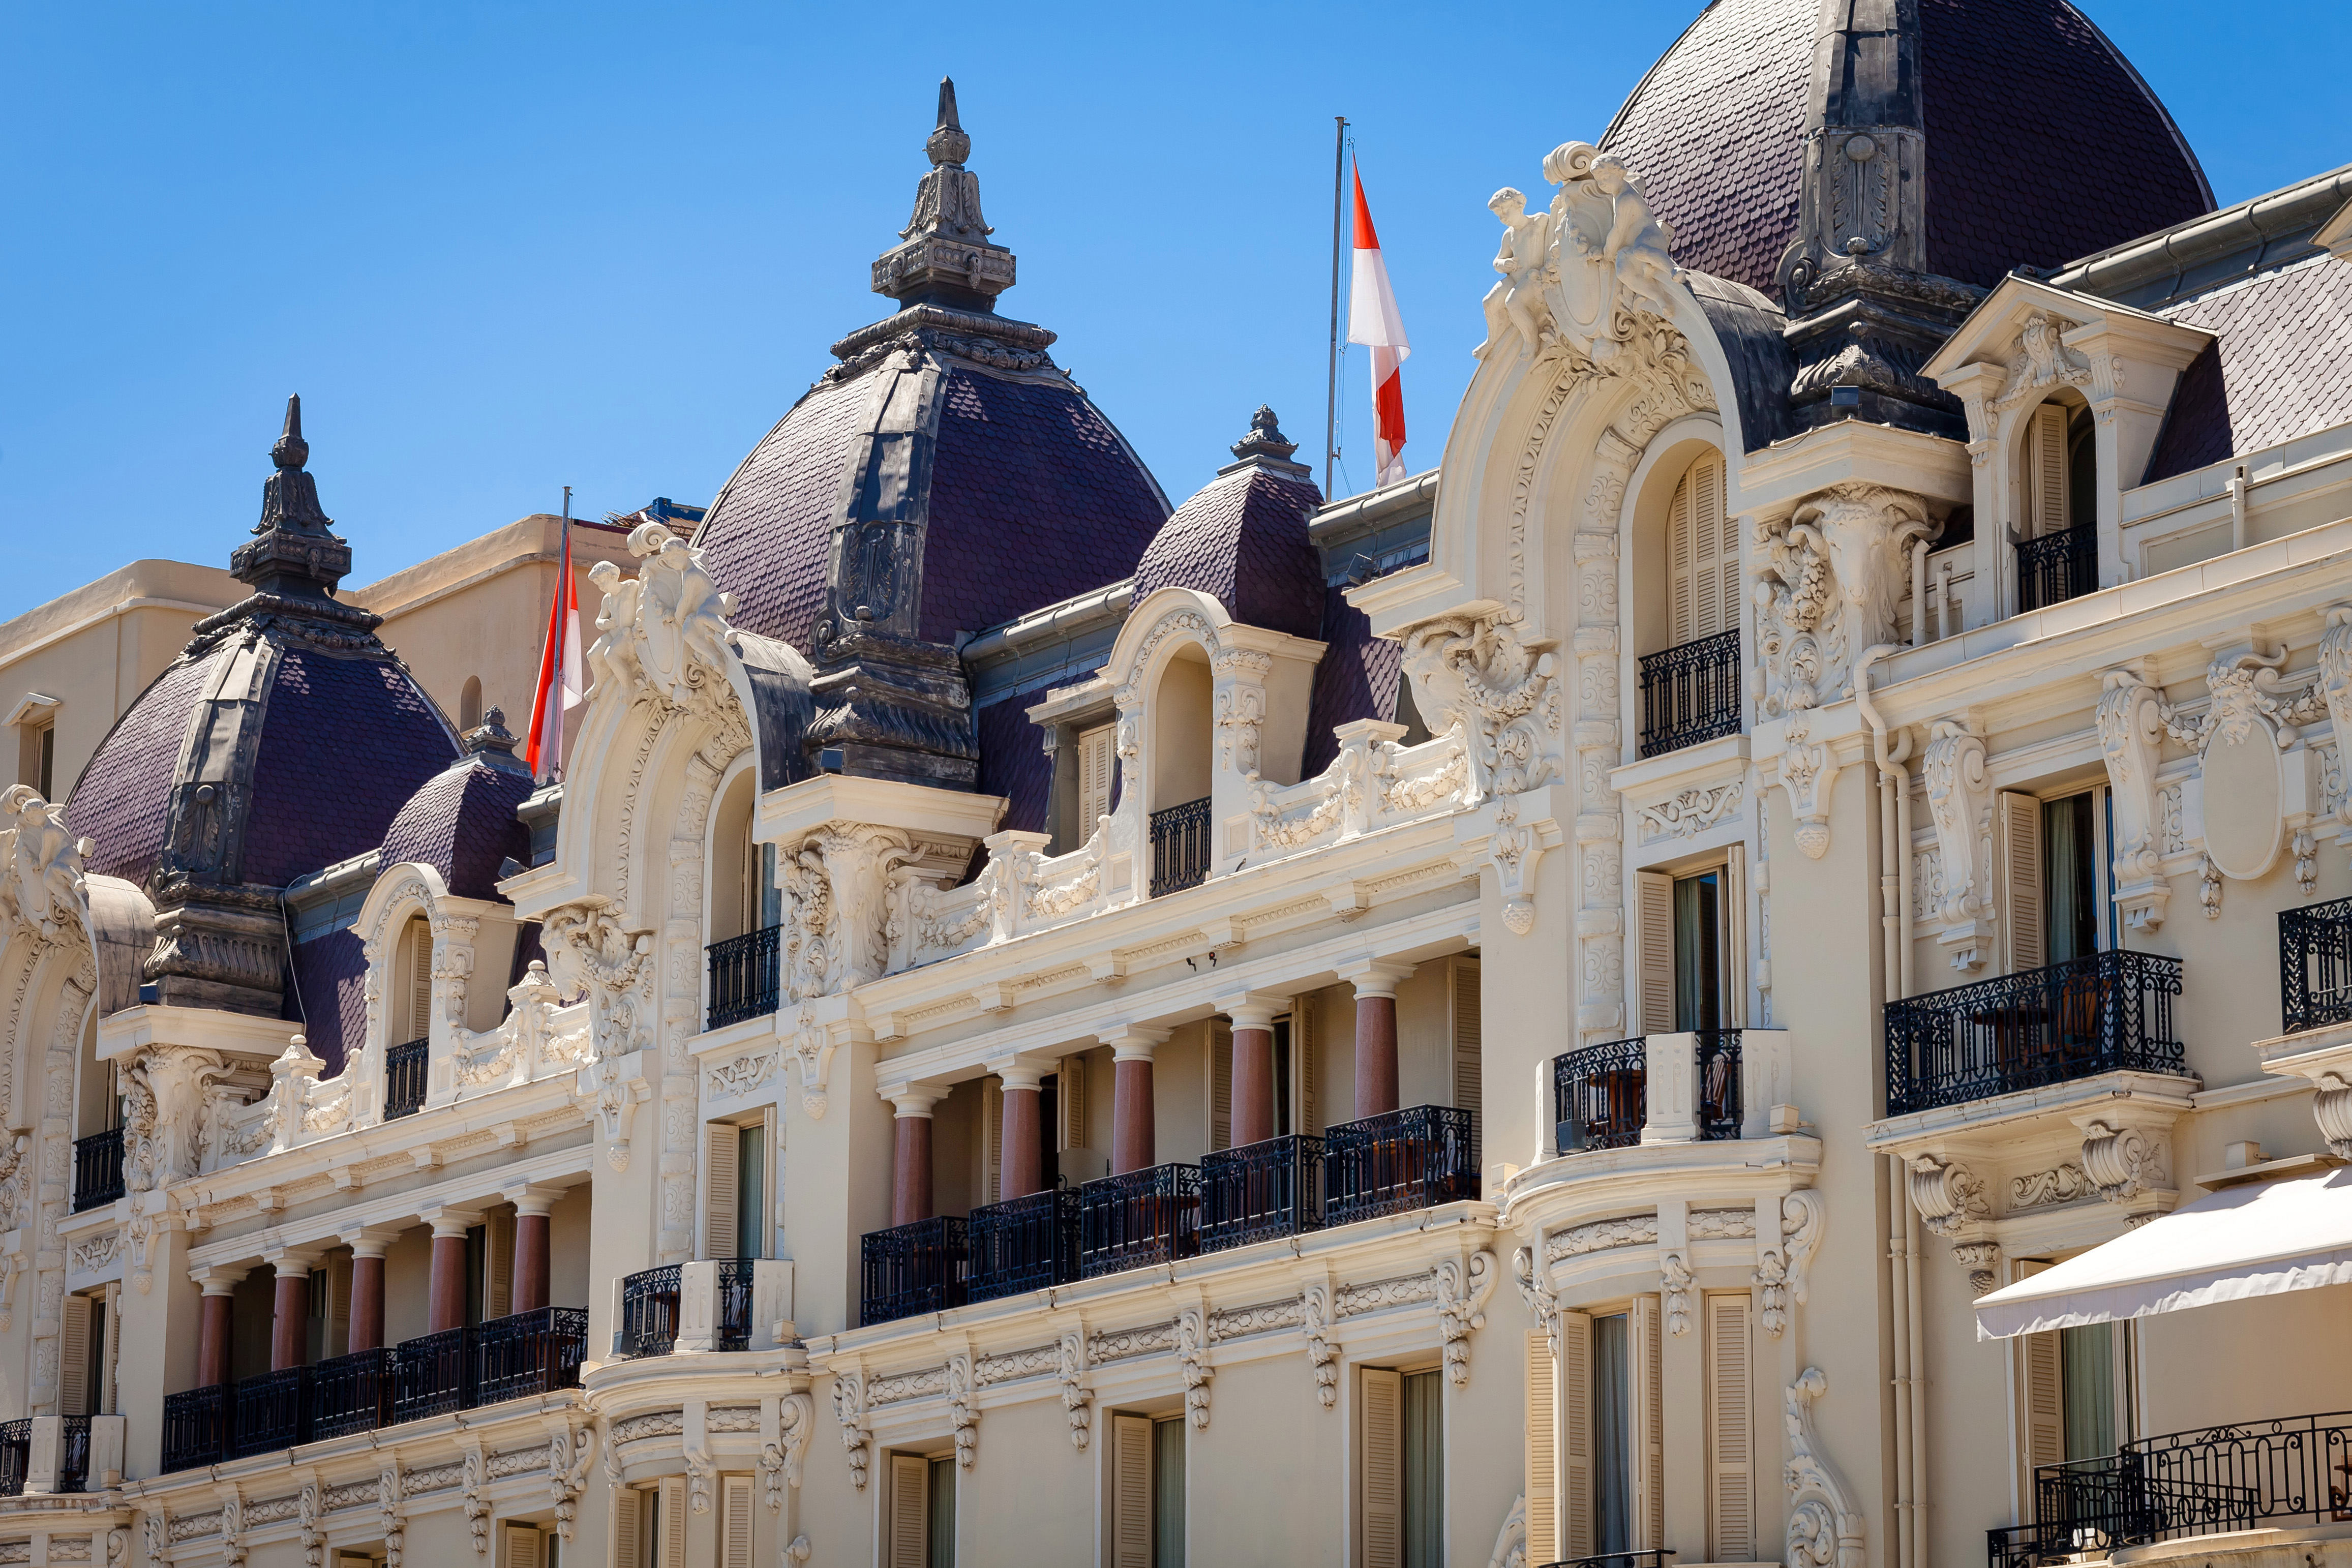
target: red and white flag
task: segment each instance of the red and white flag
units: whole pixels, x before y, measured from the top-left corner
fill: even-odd
[[[1401,453],[1406,440],[1400,366],[1411,351],[1357,171],[1354,181],[1353,264],[1348,342],[1371,347],[1371,379],[1376,426],[1376,485],[1388,485],[1407,478]]]
[[[524,761],[536,779],[548,783],[561,777],[564,731],[568,712],[583,701],[581,636],[576,584],[571,560],[569,520],[565,521],[560,577],[551,605]]]

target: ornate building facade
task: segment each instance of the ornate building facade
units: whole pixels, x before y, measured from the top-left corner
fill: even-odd
[[[872,266],[892,313],[853,333],[697,521],[643,513],[589,571],[603,604],[564,782],[536,786],[494,710],[460,725],[338,586],[352,554],[321,510],[294,406],[228,603],[126,708],[61,805],[24,785],[5,798],[0,1089],[0,1563],[480,1567],[1248,1563],[1847,1567],[2196,1556],[2288,1563],[2345,1531],[2346,1394],[2352,806],[2337,738],[2352,721],[2352,171],[2220,210],[2161,103],[2065,0],[1716,0],[1597,137],[1530,156],[1548,190],[1496,195],[1507,263],[1439,472],[1328,502],[1263,407],[1213,481],[1177,508],[1030,324],[1000,312],[1016,262],[987,225],[949,85],[908,228]]]

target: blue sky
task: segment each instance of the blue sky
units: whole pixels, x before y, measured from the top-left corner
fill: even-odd
[[[1412,467],[1433,465],[1469,369],[1496,229],[1482,203],[1501,184],[1537,187],[1545,150],[1597,132],[1697,2],[1508,8],[1360,6],[426,5],[37,6],[0,6],[0,75],[12,110],[0,160],[0,499],[16,526],[5,616],[143,554],[222,563],[253,521],[284,395],[300,391],[323,500],[357,552],[353,581],[368,581],[575,492],[580,513],[710,498],[741,456],[825,366],[832,340],[884,312],[866,268],[907,220],[940,73],[955,75],[990,219],[1022,267],[1004,311],[1059,331],[1056,351],[1180,500],[1207,478],[1261,400],[1312,451],[1324,405],[1332,115],[1348,113],[1415,353],[1405,371]],[[2225,204],[2352,160],[2351,9],[2337,0],[2277,0],[2245,31],[2217,26],[2210,4],[2089,0],[2088,8],[2172,108]],[[1343,374],[1350,489],[1370,479],[1361,364]]]

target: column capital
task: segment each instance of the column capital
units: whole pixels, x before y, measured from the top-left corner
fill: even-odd
[[[1291,1006],[1293,998],[1282,994],[1258,991],[1244,991],[1218,997],[1213,1005],[1229,1019],[1234,1030],[1248,1029],[1269,1032],[1275,1016]]]
[[[282,1279],[290,1273],[299,1272],[305,1276],[319,1265],[324,1250],[315,1247],[274,1246],[264,1248],[262,1258]]]
[[[484,1215],[481,1210],[448,1205],[432,1205],[418,1210],[418,1219],[430,1226],[434,1238],[463,1237],[471,1227],[483,1223]]]
[[[233,1296],[236,1287],[247,1278],[250,1269],[240,1268],[226,1268],[219,1266],[205,1266],[189,1270],[190,1279],[199,1286],[204,1296]]]
[[[1150,1062],[1159,1045],[1166,1041],[1171,1032],[1168,1028],[1122,1022],[1108,1026],[1096,1034],[1101,1044],[1113,1047],[1115,1061],[1132,1061]]]
[[[951,1093],[952,1086],[931,1083],[917,1083],[887,1089],[882,1094],[893,1106],[895,1118],[930,1120],[936,1104]]]
[[[388,1247],[401,1233],[401,1227],[394,1226],[365,1226],[339,1232],[337,1239],[351,1248],[355,1258],[383,1258]]]
[[[1397,986],[1415,972],[1416,965],[1393,960],[1368,956],[1345,962],[1334,967],[1339,977],[1351,984],[1358,998],[1375,997],[1394,997]]]
[[[501,1189],[500,1197],[514,1206],[519,1215],[548,1215],[553,1203],[561,1199],[566,1189],[548,1184],[525,1183],[509,1185]]]

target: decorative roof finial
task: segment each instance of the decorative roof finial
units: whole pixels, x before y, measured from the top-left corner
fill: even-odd
[[[265,481],[263,506],[250,539],[231,554],[231,569],[240,579],[268,594],[328,598],[351,563],[350,546],[331,531],[331,521],[320,507],[314,478],[304,469],[310,451],[301,431],[299,395],[289,397],[281,433],[269,450],[276,469]]]
[[[937,123],[925,145],[933,166],[961,166],[970,155],[971,140],[960,125],[954,85],[951,78],[942,77],[939,92]]]
[[[324,531],[331,523],[320,505],[314,479],[304,471],[310,450],[301,432],[299,398],[298,395],[289,396],[282,432],[269,451],[278,471],[266,480],[262,515],[252,531],[260,535],[280,528],[309,533]]]
[[[299,395],[290,395],[289,400],[283,428],[270,453],[275,465],[282,469],[303,468],[307,463],[309,448],[301,432]]]
[[[1279,428],[1277,417],[1269,405],[1260,405],[1253,416],[1249,434],[1229,447],[1237,460],[1218,469],[1220,477],[1247,468],[1262,468],[1293,479],[1307,477],[1311,470],[1291,459],[1297,445],[1286,437]]]

